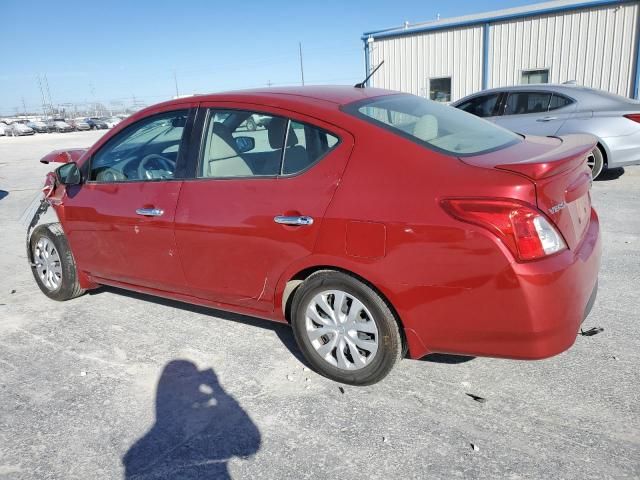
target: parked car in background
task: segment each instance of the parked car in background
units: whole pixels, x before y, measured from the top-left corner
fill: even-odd
[[[48,133],[49,130],[46,123],[41,121],[32,121],[26,124],[28,126],[33,129],[36,133]]]
[[[108,128],[112,128],[116,126],[117,124],[121,122],[121,119],[117,117],[109,117],[101,119],[107,124]]]
[[[47,125],[49,132],[54,132],[61,133],[70,132],[75,129],[70,125],[64,121],[59,119],[55,119],[47,121]]]
[[[266,128],[269,121],[271,117],[264,115],[256,114],[252,114],[245,122],[245,128],[250,131],[255,131],[259,127]]]
[[[533,84],[492,89],[483,91],[466,97],[453,103],[455,107],[486,119],[515,132],[528,135],[557,136],[575,133],[587,133],[595,136],[598,142],[590,155],[588,162],[594,179],[607,169],[640,164],[640,102],[599,90],[568,84]]]
[[[104,284],[291,323],[297,343],[310,364],[326,377],[352,384],[371,384],[383,378],[404,354],[417,359],[431,352],[529,359],[546,358],[570,348],[595,299],[601,247],[598,217],[590,204],[591,175],[585,159],[596,143],[591,135],[525,138],[448,106],[411,95],[377,89],[332,86],[276,88],[175,99],[138,112],[87,150],[54,151],[40,161],[65,163],[47,178],[45,189],[61,223],[37,226],[29,240],[29,265],[42,292],[54,300],[67,300]],[[245,121],[255,114],[270,117],[266,127],[247,134]]]
[[[65,122],[69,124],[69,125],[73,127],[76,131],[86,131],[91,129],[90,125],[82,119],[72,119]]]
[[[1,122],[0,123],[0,136],[5,136],[5,129],[7,125]]]
[[[5,127],[5,136],[17,136],[32,135],[36,132],[25,124],[18,122],[14,122]]]
[[[102,120],[101,119],[92,117],[93,118],[86,118],[85,117],[84,122],[88,124],[92,130],[103,129],[107,129],[109,128],[107,124],[107,123]]]

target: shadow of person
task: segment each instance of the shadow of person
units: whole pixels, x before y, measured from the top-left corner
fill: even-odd
[[[249,457],[260,449],[261,439],[259,430],[235,399],[224,391],[212,369],[199,370],[194,363],[184,360],[173,360],[165,366],[157,387],[156,402],[156,421],[152,428],[130,448],[123,458],[126,479],[229,479],[227,464],[232,457]]]

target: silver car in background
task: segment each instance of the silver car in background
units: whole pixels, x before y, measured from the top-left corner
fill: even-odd
[[[557,136],[575,133],[588,133],[598,138],[598,144],[591,154],[588,161],[594,179],[608,168],[616,168],[640,163],[640,102],[599,90],[569,84],[530,84],[486,90],[466,97],[453,103],[452,106],[484,118],[517,133],[542,136]]]

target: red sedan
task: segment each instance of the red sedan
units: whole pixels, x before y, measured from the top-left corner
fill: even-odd
[[[66,301],[100,285],[110,285],[289,323],[308,362],[322,374],[343,383],[370,384],[382,379],[404,354],[416,359],[432,352],[528,359],[548,358],[570,347],[595,298],[601,251],[598,218],[590,203],[591,176],[586,159],[596,140],[590,136],[522,137],[464,112],[411,95],[375,89],[346,87],[304,87],[235,92],[179,99],[153,106],[123,121],[88,150],[55,151],[41,161],[67,162],[48,177],[48,202],[53,206],[61,223],[37,226],[29,240],[31,267],[40,288],[50,298]],[[249,119],[262,126],[248,130]]]

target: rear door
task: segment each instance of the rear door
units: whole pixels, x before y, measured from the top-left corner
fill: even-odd
[[[190,110],[173,108],[169,111],[162,111],[138,121],[112,137],[93,154],[85,171],[86,181],[69,192],[62,202],[64,228],[80,268],[95,277],[138,285],[161,290],[184,291],[186,287],[177,252],[173,231],[174,216],[182,181],[176,173],[182,161],[183,139]]]
[[[497,124],[514,132],[531,135],[548,136],[555,135],[567,119],[571,117],[575,109],[575,103],[567,97],[548,91],[518,91],[508,92],[501,115],[494,120]]]
[[[342,175],[353,146],[351,135],[335,126],[291,112],[273,108],[263,109],[255,105],[202,104],[198,120],[202,141],[193,180],[184,181],[175,218],[176,239],[186,279],[193,295],[222,303],[239,305],[265,311],[272,310],[275,287],[280,276],[291,263],[312,253],[324,214]],[[255,130],[248,130],[246,120],[252,116],[261,120]]]

